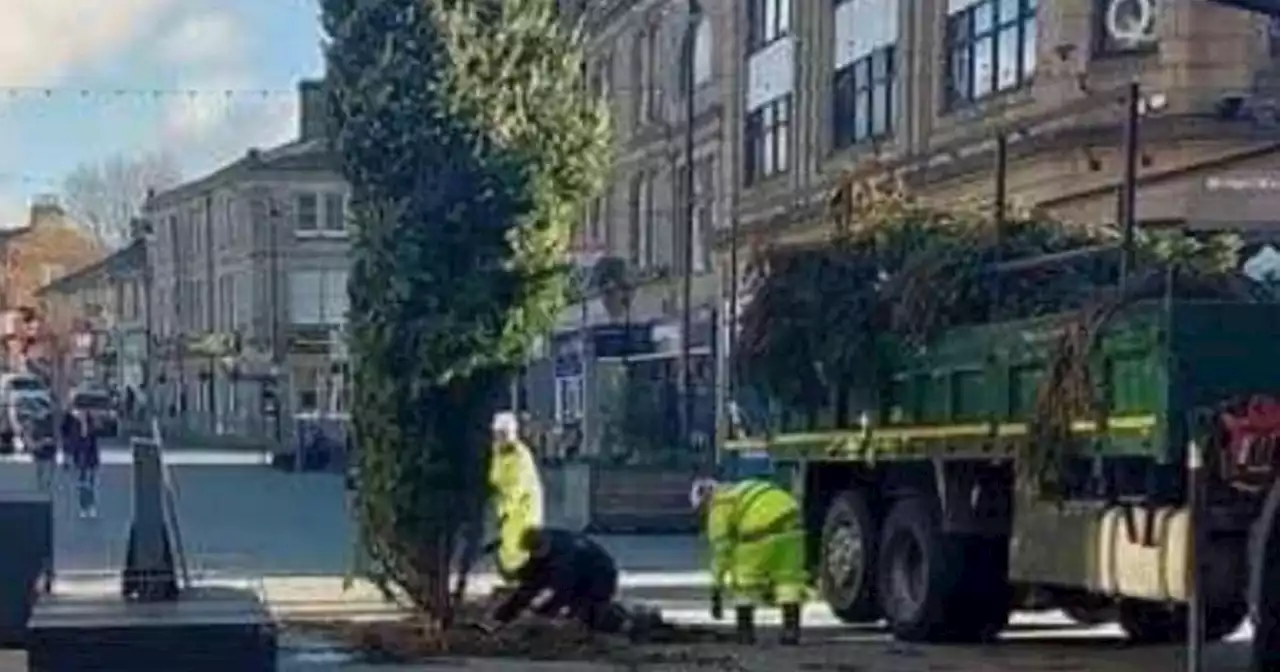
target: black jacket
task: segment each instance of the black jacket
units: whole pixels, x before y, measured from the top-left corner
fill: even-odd
[[[501,622],[509,621],[525,610],[536,597],[544,591],[551,591],[551,596],[538,611],[544,615],[554,615],[565,607],[576,611],[580,608],[611,603],[618,587],[618,571],[612,556],[587,535],[558,528],[543,528],[541,532],[545,549],[532,555],[517,573],[518,588],[498,608],[494,616]]]

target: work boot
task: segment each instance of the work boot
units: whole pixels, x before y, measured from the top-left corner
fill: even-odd
[[[739,644],[750,645],[755,644],[754,611],[754,606],[746,605],[748,606],[738,606],[735,610],[737,635]]]
[[[799,644],[800,640],[801,614],[801,609],[799,604],[784,604],[782,607],[782,627],[780,643],[785,646],[795,646]]]

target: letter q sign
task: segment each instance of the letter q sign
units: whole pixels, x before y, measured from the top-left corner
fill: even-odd
[[[1156,29],[1157,0],[1108,0],[1104,20],[1108,35],[1117,43],[1127,46],[1136,46],[1153,42],[1156,37]]]

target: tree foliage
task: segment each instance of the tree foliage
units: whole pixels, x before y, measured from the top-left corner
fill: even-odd
[[[355,390],[353,409],[360,474],[356,502],[367,573],[384,589],[398,588],[438,625],[448,625],[458,594],[449,592],[449,569],[463,531],[474,539],[482,518],[489,421],[513,371],[522,363],[536,335],[547,332],[565,299],[568,270],[564,263],[571,227],[600,186],[607,164],[608,128],[603,106],[585,93],[580,39],[557,22],[554,0],[383,0],[323,0],[336,150],[351,187],[355,230],[350,291]]]
[[[1118,279],[1118,234],[1112,229],[1061,222],[1043,213],[1011,209],[998,231],[991,210],[978,206],[938,208],[913,197],[893,178],[850,177],[834,192],[826,214],[835,234],[819,245],[767,248],[753,260],[751,300],[741,315],[741,336],[734,358],[743,381],[784,406],[809,412],[811,425],[820,409],[835,408],[835,424],[845,425],[850,406],[868,407],[857,395],[874,395],[894,363],[895,354],[923,347],[942,331],[953,326],[1050,314],[1087,306]],[[1137,249],[1140,269],[1166,268],[1170,263],[1202,277],[1223,277],[1221,270],[1234,264],[1238,245],[1227,236],[1201,241],[1173,232],[1141,236]],[[1031,263],[1048,255],[1064,257],[1059,263]]]
[[[114,247],[129,241],[131,221],[140,214],[150,188],[159,191],[175,186],[181,181],[181,171],[174,156],[164,153],[155,153],[132,157],[118,154],[98,163],[85,163],[78,166],[64,178],[62,188],[63,200],[74,219],[83,226],[103,244]]]

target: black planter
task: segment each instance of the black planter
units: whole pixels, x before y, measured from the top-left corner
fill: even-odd
[[[51,502],[48,497],[34,492],[0,492],[0,539],[4,539],[3,550],[0,554],[0,646],[7,647],[23,646],[26,640],[27,625],[39,592],[48,587],[46,579],[51,581],[51,575],[45,571],[53,566],[53,530]]]

